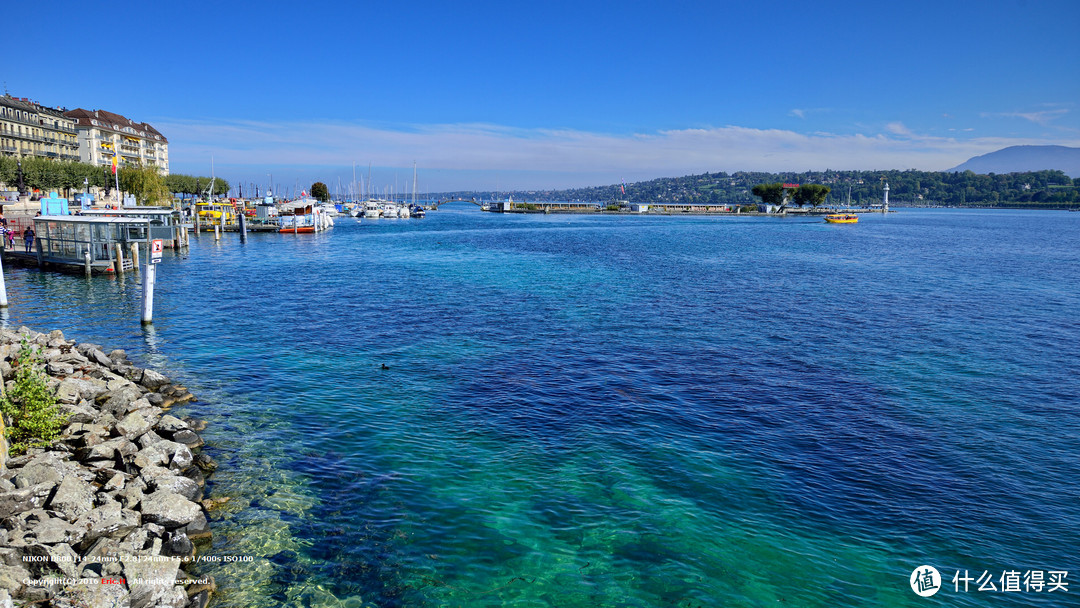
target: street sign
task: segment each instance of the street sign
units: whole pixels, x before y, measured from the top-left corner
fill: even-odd
[[[160,262],[162,258],[163,248],[163,239],[156,239],[151,241],[151,263],[156,263]]]

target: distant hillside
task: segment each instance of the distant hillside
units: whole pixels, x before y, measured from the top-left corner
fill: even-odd
[[[443,197],[483,200],[503,199],[511,195],[515,201],[580,201],[609,203],[621,200],[659,204],[669,203],[754,204],[761,200],[751,193],[754,185],[773,183],[822,184],[832,189],[825,204],[836,205],[849,201],[858,207],[882,201],[884,183],[890,185],[890,201],[895,205],[920,205],[1016,206],[1040,208],[1065,208],[1080,205],[1080,178],[1074,180],[1058,169],[1030,172],[997,173],[993,176],[965,172],[926,172],[913,170],[863,171],[843,171],[827,170],[797,173],[722,172],[567,190],[548,190],[439,193]]]
[[[951,172],[961,172],[970,170],[978,174],[997,174],[1049,170],[1059,170],[1074,178],[1080,177],[1080,148],[1053,145],[1012,146],[990,153],[972,158],[960,165],[949,170]]]

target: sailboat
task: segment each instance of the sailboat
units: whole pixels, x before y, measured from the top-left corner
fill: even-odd
[[[425,218],[426,213],[423,207],[417,204],[417,175],[416,164],[414,160],[413,192],[412,192],[411,217],[420,218]]]

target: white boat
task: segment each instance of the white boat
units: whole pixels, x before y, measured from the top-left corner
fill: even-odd
[[[382,209],[378,201],[370,199],[365,202],[363,214],[365,218],[372,219],[377,219],[382,217]]]

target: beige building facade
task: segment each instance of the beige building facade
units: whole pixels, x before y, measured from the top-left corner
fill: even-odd
[[[162,175],[169,175],[168,141],[161,133],[146,123],[137,123],[121,115],[103,110],[86,110],[80,108],[63,113],[66,117],[72,120],[78,133],[79,161],[99,166],[110,166],[115,152],[119,153],[121,167],[146,166],[156,167]]]
[[[80,157],[75,120],[65,115],[62,110],[41,106],[26,98],[16,98],[9,95],[0,96],[0,154],[18,157],[44,157],[56,160],[77,161]]]

